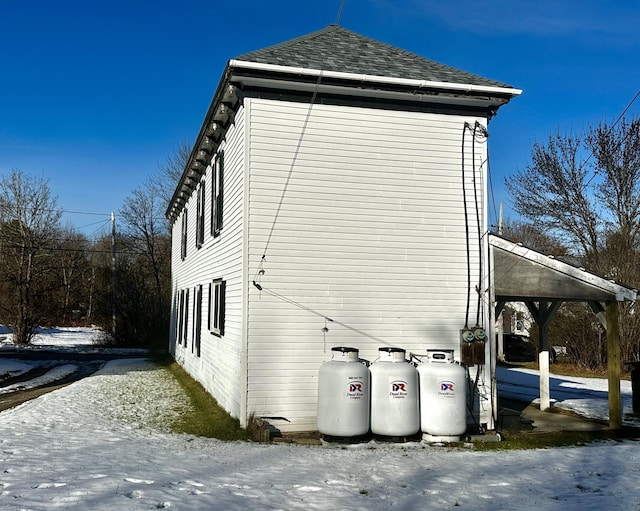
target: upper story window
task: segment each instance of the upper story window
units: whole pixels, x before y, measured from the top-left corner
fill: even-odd
[[[222,150],[216,154],[213,164],[212,185],[211,218],[211,234],[215,237],[220,235],[223,225],[223,200],[224,152]]]
[[[204,242],[205,214],[205,182],[206,181],[202,180],[198,189],[197,202],[196,237],[196,247],[201,248]]]
[[[188,225],[187,214],[188,212],[186,207],[183,212],[182,220],[181,233],[181,259],[184,260],[187,255],[187,235]]]

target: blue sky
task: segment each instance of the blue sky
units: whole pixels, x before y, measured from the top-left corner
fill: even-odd
[[[242,2],[201,1],[73,0],[0,0],[0,174],[18,167],[26,173],[46,177],[64,210],[101,213],[105,216],[67,215],[67,221],[89,233],[121,205],[124,199],[163,163],[180,141],[194,141],[227,59],[316,30],[335,22],[343,0],[246,0]],[[528,164],[533,142],[544,141],[552,132],[580,131],[603,120],[614,121],[640,88],[640,9],[634,1],[566,0],[551,2],[493,0],[474,2],[467,0],[346,0],[340,23],[346,28],[446,64],[509,84],[525,92],[501,110],[489,126],[491,163],[494,198],[490,213],[495,216],[499,202],[504,202],[509,217],[509,201],[502,180]],[[628,117],[640,116],[640,98],[629,108]]]

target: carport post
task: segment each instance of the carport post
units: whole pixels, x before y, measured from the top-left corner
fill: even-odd
[[[618,429],[622,427],[622,410],[620,384],[621,370],[621,352],[619,338],[618,307],[618,301],[611,301],[606,303],[606,321],[607,325],[606,329],[607,349],[608,387],[609,423],[609,428]]]
[[[538,360],[539,364],[539,382],[540,402],[539,406],[541,411],[549,409],[551,405],[550,396],[550,377],[548,337],[548,325],[545,324],[544,326],[540,325],[539,333],[540,335],[540,344],[541,348],[539,352]]]
[[[538,306],[533,302],[526,302],[527,307],[538,324],[539,328],[539,374],[540,410],[544,411],[550,408],[551,404],[550,399],[550,387],[549,346],[548,337],[549,325],[553,317],[559,308],[562,302],[558,301],[548,302],[540,301]]]

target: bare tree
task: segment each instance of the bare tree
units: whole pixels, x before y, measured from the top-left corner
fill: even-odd
[[[89,311],[92,281],[91,274],[91,263],[89,255],[89,242],[83,234],[77,233],[69,228],[60,231],[55,242],[55,249],[58,253],[56,269],[61,284],[60,288],[59,307],[63,324],[68,324],[71,320],[75,321],[79,320],[82,314],[87,315]]]
[[[535,143],[532,150],[532,163],[506,180],[505,184],[513,200],[514,209],[540,230],[562,241],[579,254],[584,257],[590,268],[601,273],[609,270],[609,264],[602,260],[602,252],[606,249],[607,241],[613,236],[618,236],[618,249],[634,250],[640,244],[640,119],[629,122],[623,120],[617,125],[604,124],[589,130],[586,136],[563,135],[557,134],[550,136],[546,145]]]
[[[126,198],[123,206],[120,211],[120,216],[123,221],[121,230],[125,236],[122,240],[126,249],[139,255],[148,275],[154,284],[155,292],[159,299],[159,306],[164,307],[164,289],[170,265],[170,241],[168,224],[164,214],[163,204],[150,186],[144,186],[133,191],[130,196]]]
[[[163,213],[167,208],[175,190],[177,184],[180,179],[188,161],[191,153],[191,144],[186,141],[181,141],[167,157],[166,161],[160,166],[157,174],[151,176],[145,186],[155,192],[163,200]]]
[[[552,255],[555,257],[567,257],[569,254],[568,248],[557,239],[540,230],[536,225],[520,221],[505,220],[503,229],[505,236],[530,248],[547,255]]]
[[[603,219],[608,234],[614,233],[620,236],[618,242],[624,241],[630,247],[638,244],[640,232],[640,118],[630,122],[623,121],[617,126],[602,125],[590,131],[586,139],[586,143],[595,161],[595,170],[601,178],[596,185],[596,197],[602,205]]]
[[[117,240],[121,248],[117,268],[119,281],[122,287],[127,286],[127,296],[118,296],[118,311],[121,326],[119,330],[123,336],[144,340],[151,343],[160,343],[165,345],[169,327],[171,290],[170,286],[171,242],[170,225],[165,216],[166,209],[190,155],[190,145],[184,142],[179,144],[158,172],[128,196],[119,212],[120,222],[120,232]]]
[[[584,267],[604,276],[634,287],[640,286],[640,267],[636,264],[640,256],[640,118],[629,122],[623,119],[620,123],[611,125],[604,123],[581,136],[555,134],[551,136],[546,144],[533,144],[531,164],[504,182],[513,200],[514,208],[530,225],[566,246]],[[621,338],[623,359],[640,359],[640,321],[632,303],[621,306]],[[593,342],[597,343],[592,327],[584,329],[584,335],[594,337]],[[592,353],[601,352],[599,345],[591,345]],[[573,315],[581,315],[575,309]]]
[[[58,231],[61,212],[57,205],[57,198],[53,196],[46,180],[25,175],[22,171],[15,169],[0,179],[0,243],[2,259],[3,296],[2,309],[13,324],[15,340],[19,343],[29,343],[47,307],[47,292],[51,290],[48,278],[52,272],[53,257],[50,251],[52,241]]]
[[[589,169],[582,161],[580,157],[583,146],[581,138],[571,135],[563,136],[558,133],[549,137],[546,145],[535,143],[532,150],[532,163],[523,171],[519,171],[504,182],[512,198],[515,210],[541,230],[560,239],[585,255],[597,252],[599,224],[599,217],[593,194],[588,192],[590,174]]]

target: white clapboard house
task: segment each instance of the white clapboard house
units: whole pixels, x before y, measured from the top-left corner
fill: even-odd
[[[451,349],[461,358],[461,330],[478,326],[490,330],[487,222],[487,129],[498,109],[521,92],[511,86],[455,69],[333,25],[321,30],[229,60],[166,214],[172,223],[173,249],[172,267],[173,307],[170,350],[175,359],[245,426],[251,417],[262,417],[284,432],[316,430],[318,370],[336,345],[359,348],[361,357],[374,362],[381,347],[398,347],[420,355],[431,349]],[[471,380],[478,382],[479,421],[490,425],[492,415],[490,372],[480,365],[471,368]]]

